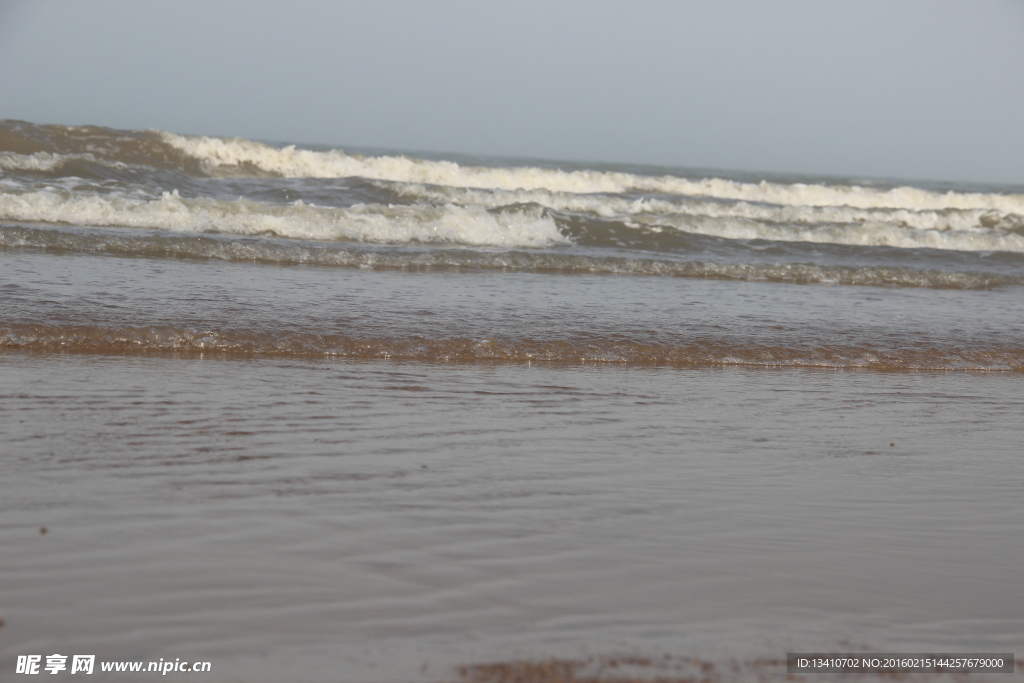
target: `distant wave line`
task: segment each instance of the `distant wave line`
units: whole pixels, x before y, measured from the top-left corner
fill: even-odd
[[[351,177],[442,186],[507,190],[543,190],[578,194],[642,192],[776,204],[781,206],[875,208],[939,211],[949,209],[994,211],[1004,214],[1024,215],[1024,194],[1014,193],[935,191],[908,186],[880,189],[853,184],[821,183],[744,182],[717,177],[691,178],[668,174],[646,175],[621,171],[567,170],[529,166],[484,166],[389,155],[362,156],[338,150],[318,151],[289,146],[280,148],[251,140],[182,135],[161,131],[123,131],[93,127],[43,126],[24,122],[0,121],[0,150],[9,156],[3,163],[12,164],[10,153],[30,156],[39,153],[70,156],[90,154],[95,160],[172,169],[184,173],[203,173],[216,176],[264,176],[326,178]],[[39,157],[32,161],[42,172],[56,163],[54,157]]]
[[[619,172],[585,170],[567,171],[534,167],[501,167],[465,166],[449,161],[432,161],[400,156],[365,157],[349,155],[339,150],[322,152],[289,147],[279,148],[248,140],[179,135],[160,132],[167,144],[197,160],[210,172],[252,167],[286,177],[351,177],[474,188],[513,190],[544,190],[578,193],[621,193],[633,190],[803,206],[846,206],[858,208],[900,208],[913,210],[972,209],[994,210],[1024,215],[1024,194],[937,192],[907,186],[881,190],[854,185],[782,184],[769,182],[747,183],[719,178],[689,179],[670,175],[648,176]]]

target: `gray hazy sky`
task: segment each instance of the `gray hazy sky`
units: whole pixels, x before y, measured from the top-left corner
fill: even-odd
[[[505,2],[473,0],[290,2],[211,0],[162,2],[94,0],[90,2],[0,0],[0,116],[44,123],[85,124],[327,144],[821,174],[1024,183],[1024,1],[856,0],[718,0],[702,2],[563,0]]]

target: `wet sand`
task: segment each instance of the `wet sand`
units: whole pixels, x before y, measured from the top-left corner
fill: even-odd
[[[177,680],[400,682],[457,680],[459,666],[475,663],[587,659],[624,653],[657,661],[693,658],[716,665],[780,660],[787,651],[1014,651],[1024,635],[1021,583],[1021,402],[1016,375],[450,364],[13,353],[0,354],[4,473],[0,486],[0,590],[4,597],[0,661],[25,653],[82,652],[109,659],[187,658],[214,662],[215,675],[178,675]],[[541,670],[518,664],[504,669],[468,668],[464,676],[527,681]],[[656,678],[698,674],[660,670],[637,673]]]

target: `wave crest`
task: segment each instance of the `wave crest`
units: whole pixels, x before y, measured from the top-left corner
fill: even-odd
[[[362,177],[367,179],[446,186],[505,190],[541,190],[583,194],[643,191],[676,195],[812,207],[841,206],[865,209],[878,208],[918,210],[977,209],[1024,215],[1024,194],[937,192],[907,186],[883,190],[854,185],[784,184],[768,182],[748,183],[719,178],[691,179],[669,175],[649,176],[628,173],[584,170],[570,171],[532,167],[505,167],[465,166],[449,161],[431,161],[400,156],[365,157],[346,154],[339,150],[321,152],[290,147],[279,148],[243,139],[229,139],[160,133],[165,143],[197,160],[210,174],[257,170],[286,177]]]
[[[55,190],[0,194],[0,219],[102,226],[155,228],[183,232],[218,232],[242,235],[268,235],[307,240],[346,240],[378,243],[437,242],[480,246],[539,247],[566,242],[553,219],[536,209],[489,211],[481,207],[435,206],[422,205],[392,206],[359,204],[348,208],[322,207],[303,203],[277,204],[244,200],[186,199],[175,192],[164,192],[160,199],[152,200],[121,196],[86,194]]]

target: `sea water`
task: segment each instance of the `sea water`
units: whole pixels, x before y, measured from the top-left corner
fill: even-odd
[[[173,676],[183,680],[450,681],[464,663],[614,655],[737,664],[738,678],[765,676],[755,665],[795,651],[1019,651],[1024,633],[1024,458],[1024,307],[1024,195],[1019,188],[756,176],[657,168],[349,152],[170,134],[5,122],[0,131],[0,665],[12,672],[18,655],[95,654],[99,660],[210,660],[212,673]]]

